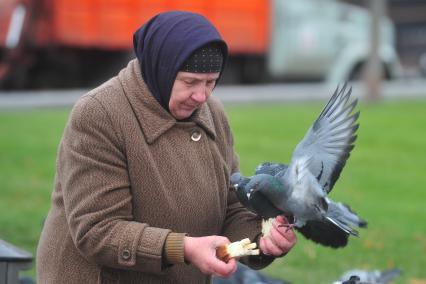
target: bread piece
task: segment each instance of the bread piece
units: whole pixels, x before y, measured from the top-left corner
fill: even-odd
[[[251,243],[250,239],[248,238],[247,238],[240,241],[234,242],[227,245],[221,246],[217,248],[216,252],[216,256],[223,261],[227,262],[232,258],[247,256],[254,255],[259,255],[260,253],[259,249],[256,249],[257,246],[256,243]]]

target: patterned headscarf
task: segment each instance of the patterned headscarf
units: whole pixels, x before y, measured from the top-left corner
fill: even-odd
[[[210,73],[221,72],[222,68],[223,60],[223,56],[221,48],[215,43],[210,43],[198,49],[188,58],[182,66],[180,70],[181,71],[197,73]]]

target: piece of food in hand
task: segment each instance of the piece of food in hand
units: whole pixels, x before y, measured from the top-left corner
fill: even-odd
[[[257,246],[256,243],[251,243],[250,239],[248,238],[247,238],[240,241],[234,242],[227,245],[221,246],[217,248],[216,253],[217,257],[222,260],[226,262],[227,262],[232,258],[247,256],[254,255],[259,255],[260,253],[259,249],[256,249]]]

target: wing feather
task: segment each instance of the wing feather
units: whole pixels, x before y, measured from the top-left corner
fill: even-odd
[[[255,171],[255,174],[268,174],[274,176],[278,175],[280,173],[281,175],[284,174],[288,167],[288,165],[280,163],[265,162],[259,165],[258,165]]]
[[[359,116],[359,112],[353,113],[358,103],[358,99],[351,100],[351,96],[352,88],[347,88],[347,83],[340,89],[336,88],[335,92],[303,139],[297,146],[292,157],[292,163],[300,159],[309,157],[308,167],[313,176],[317,177],[320,184],[327,193],[331,191],[347,161],[353,148],[357,137],[356,133],[359,127],[358,120]]]

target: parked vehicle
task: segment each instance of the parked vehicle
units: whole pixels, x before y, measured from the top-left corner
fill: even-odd
[[[168,10],[188,10],[203,14],[213,22],[230,46],[229,66],[224,81],[241,82],[258,82],[272,79],[323,80],[341,81],[356,77],[366,60],[368,53],[369,14],[366,10],[333,0],[300,0],[296,1],[278,0],[176,0],[172,1],[142,0],[0,0],[0,85],[5,88],[46,87],[64,87],[94,84],[112,75],[132,57],[132,35],[139,25],[157,13]],[[381,40],[380,55],[388,77],[396,77],[398,61],[394,46],[392,23],[387,18],[382,21],[383,33]]]
[[[363,8],[333,0],[310,0],[288,1],[274,0],[274,22],[269,53],[268,68],[273,76],[280,77],[323,79],[333,82],[340,82],[352,79],[358,79],[369,55],[370,49],[370,25],[371,19],[369,11]],[[390,20],[386,17],[381,22],[381,35],[379,49],[379,53],[383,66],[386,78],[394,78],[400,75],[400,65],[395,47],[394,28]]]

